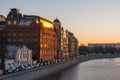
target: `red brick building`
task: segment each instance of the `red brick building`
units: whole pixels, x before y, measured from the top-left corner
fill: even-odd
[[[22,16],[22,15],[19,11],[19,9],[14,8],[13,10],[12,8],[8,15],[6,21],[6,31],[7,35],[6,37],[8,44],[8,45],[21,46],[26,45],[28,48],[33,50],[33,59],[36,60],[36,58],[39,62],[43,61],[44,62],[48,61],[52,61],[56,59],[57,53],[56,44],[57,46],[56,34],[54,30],[53,24],[54,23],[44,18],[37,16],[30,15],[26,15]]]

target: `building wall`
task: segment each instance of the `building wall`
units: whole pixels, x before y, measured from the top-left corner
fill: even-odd
[[[68,47],[69,55],[70,57],[74,57],[78,55],[78,40],[77,39],[72,32],[68,32],[68,44],[69,42]]]
[[[78,53],[78,41],[76,37],[75,37],[73,33],[72,33],[67,30],[63,30],[65,29],[61,26],[61,22],[57,19],[55,19],[54,22],[54,26],[57,36],[57,49],[58,57],[59,59],[64,58],[66,58],[70,56],[73,57],[71,56],[76,56]]]
[[[102,48],[109,47],[115,47],[116,44],[112,43],[114,44],[109,43],[105,44],[103,43],[100,43],[96,44],[88,44],[88,47],[92,47],[90,48],[95,47],[104,47]]]
[[[12,60],[10,59],[14,60],[14,67],[23,66],[33,65],[31,64],[33,63],[32,56],[32,50],[29,49],[25,46],[21,47],[11,46],[7,46],[8,54],[7,53],[7,58],[5,59]]]
[[[6,39],[7,37],[8,45],[20,46],[25,45],[28,47],[28,48],[33,50],[33,56],[35,56],[35,58],[38,54],[40,50],[39,48],[40,42],[39,43],[40,36],[39,38],[40,32],[38,28],[36,27],[39,27],[35,25],[34,27],[34,23],[33,26],[26,26],[16,25],[10,26],[12,25],[7,25],[6,31],[7,33]]]
[[[61,39],[62,33],[61,35],[62,30],[61,23],[58,19],[55,19],[54,22],[54,28],[56,33],[57,41],[57,58],[60,59],[62,58],[61,43]]]
[[[32,65],[33,60],[32,59],[32,50],[28,49],[26,46],[22,46],[24,47],[18,49],[16,54],[15,57],[15,61],[17,65],[18,63],[18,66],[24,65],[28,66],[26,65]]]
[[[56,38],[56,34],[52,26],[50,26],[54,24],[50,21],[44,18],[38,16],[30,15],[24,15],[21,19],[21,15],[20,18],[17,13],[14,12],[16,11],[10,11],[10,14],[9,12],[8,17],[6,23],[6,30],[7,34],[6,38],[8,42],[8,45],[12,45],[19,46],[26,45],[28,48],[33,50],[33,60],[38,60],[38,62],[44,61],[48,61],[53,60],[56,58],[56,47],[57,43]],[[20,16],[20,13],[19,14]],[[15,17],[16,16],[18,17]]]
[[[68,35],[67,31],[63,31],[62,38],[62,53],[63,51],[62,55],[64,59],[65,58],[69,57],[68,48]]]
[[[41,35],[40,40],[40,57],[41,61],[54,61],[57,57],[57,42],[56,35],[53,29],[45,28],[47,27],[42,26],[41,29],[41,33],[40,37]]]
[[[54,27],[56,32],[57,38],[57,52],[58,56],[57,54],[58,58],[58,59],[67,58],[69,56],[68,49],[68,35],[67,30],[66,32],[62,26],[61,27],[61,22],[57,19],[55,19],[54,22]]]

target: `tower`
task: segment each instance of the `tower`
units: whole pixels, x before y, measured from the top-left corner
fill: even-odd
[[[20,10],[16,8],[11,8],[13,9],[9,9],[11,10],[7,16],[7,18],[15,18],[13,19],[17,18],[21,19],[22,18],[22,14],[18,11]]]
[[[22,15],[19,11],[19,9],[15,8],[9,9],[12,10],[8,13],[6,22],[8,26],[9,25],[11,25],[11,26],[15,25],[19,25],[18,24],[20,20],[21,18],[22,20]]]
[[[54,28],[56,33],[57,39],[57,58],[59,59],[63,58],[62,57],[61,44],[61,30],[62,32],[61,22],[57,19],[55,19],[54,22]]]

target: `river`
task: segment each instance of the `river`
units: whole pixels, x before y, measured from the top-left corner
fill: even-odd
[[[80,63],[77,65],[68,69],[55,74],[56,75],[53,75],[45,79],[41,79],[44,80],[120,80],[120,58],[112,58],[108,59],[100,59],[92,60]]]

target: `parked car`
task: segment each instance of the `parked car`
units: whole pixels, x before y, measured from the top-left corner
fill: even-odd
[[[11,68],[7,70],[9,71],[7,71],[8,73],[15,72],[16,68],[14,67]]]
[[[26,67],[24,68],[26,69],[30,69],[32,67],[28,66]]]
[[[18,66],[19,71],[20,71],[24,70],[22,66]]]

